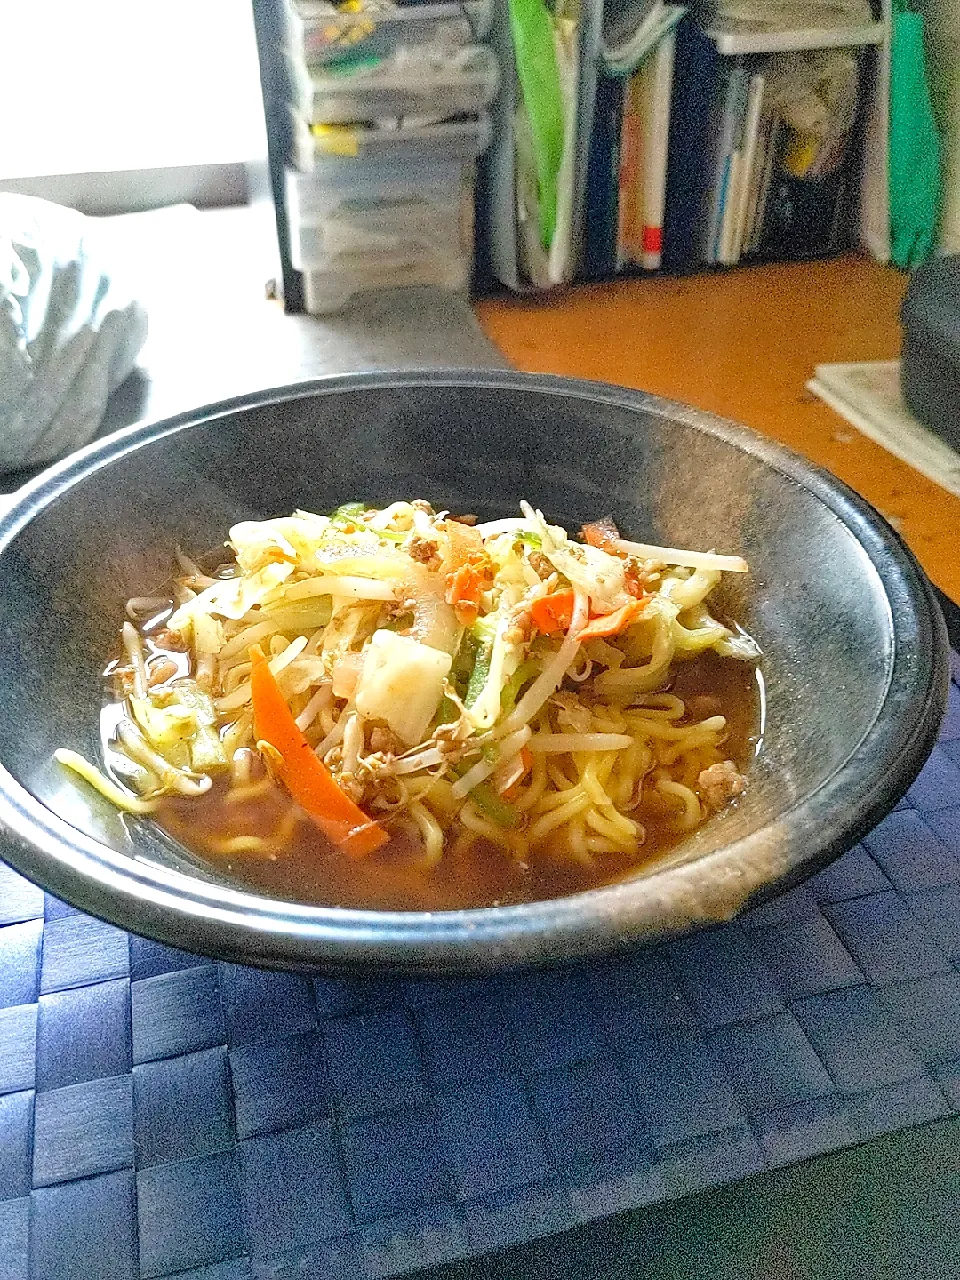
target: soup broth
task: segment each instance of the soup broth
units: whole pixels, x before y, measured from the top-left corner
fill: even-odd
[[[614,882],[672,850],[684,837],[651,822],[639,856],[603,854],[580,862],[544,851],[520,860],[486,840],[452,841],[439,863],[425,867],[422,845],[413,834],[401,833],[369,857],[353,860],[332,845],[286,792],[264,774],[252,784],[250,798],[231,801],[227,778],[217,779],[209,792],[198,798],[165,797],[154,818],[170,835],[199,858],[225,870],[249,888],[278,898],[313,904],[384,910],[448,910],[520,903],[565,896]],[[671,689],[685,700],[692,715],[723,714],[729,725],[725,750],[743,772],[747,770],[760,745],[762,701],[758,670],[752,665],[726,661],[709,652],[680,667]],[[230,850],[230,842],[248,836],[267,839],[280,833],[283,851],[262,854]]]
[[[120,807],[158,825],[193,855],[250,888],[281,899],[348,908],[437,911],[503,905],[565,896],[622,879],[654,863],[741,794],[762,733],[762,685],[756,644],[736,626],[712,615],[708,600],[724,573],[747,573],[742,557],[648,545],[623,539],[609,517],[582,527],[579,542],[523,501],[520,516],[480,523],[473,516],[452,517],[415,498],[380,510],[349,502],[329,515],[306,513],[234,525],[228,544],[233,557],[200,567],[180,555],[182,571],[163,596],[129,600],[119,656],[107,670],[108,703],[101,717],[104,752],[115,778],[68,750],[56,756]]]

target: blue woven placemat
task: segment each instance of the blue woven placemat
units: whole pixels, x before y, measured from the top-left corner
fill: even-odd
[[[393,1275],[527,1240],[607,1214],[689,1192],[960,1111],[960,664],[955,664],[949,712],[939,746],[904,802],[863,843],[808,883],[728,926],[581,971],[453,982],[315,980],[214,963],[125,934],[53,899],[0,865],[0,1280],[109,1280],[178,1276],[183,1280],[336,1280]]]

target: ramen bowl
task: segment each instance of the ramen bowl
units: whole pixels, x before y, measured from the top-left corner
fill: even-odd
[[[275,968],[441,974],[575,961],[730,919],[752,902],[800,881],[848,848],[895,805],[919,771],[934,743],[947,692],[946,638],[929,585],[899,538],[870,507],[834,479],[764,438],[702,412],[622,389],[516,373],[420,373],[330,378],[257,394],[122,432],[74,456],[30,484],[0,522],[0,813],[6,861],[59,897],[127,929],[196,952]],[[568,528],[611,512],[626,536],[666,545],[719,550],[747,557],[750,575],[727,575],[720,604],[761,646],[765,701],[762,743],[741,802],[704,825],[669,855],[617,884],[549,901],[449,912],[389,912],[306,905],[262,896],[189,853],[150,821],[122,815],[52,760],[58,746],[100,757],[101,671],[115,652],[127,598],[154,594],[173,575],[173,549],[204,550],[221,544],[231,524],[306,509],[322,511],[357,497],[374,506],[412,495],[488,518],[513,513],[525,497]]]

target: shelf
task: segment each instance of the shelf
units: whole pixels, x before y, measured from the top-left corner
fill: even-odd
[[[738,33],[711,29],[707,33],[714,42],[719,54],[727,56],[774,53],[883,44],[887,35],[887,27],[884,21],[861,26],[826,29],[802,29],[772,32],[752,32]]]

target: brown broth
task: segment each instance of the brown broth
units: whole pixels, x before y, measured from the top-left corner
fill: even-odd
[[[410,838],[397,838],[369,858],[354,861],[337,850],[279,786],[263,797],[237,804],[226,804],[227,780],[220,778],[206,795],[193,799],[169,797],[162,800],[155,818],[175,839],[205,861],[223,869],[243,885],[273,897],[313,904],[386,910],[446,910],[526,902],[565,896],[624,878],[631,869],[660,857],[683,838],[650,828],[640,856],[598,855],[594,869],[539,853],[525,867],[491,844],[477,841],[467,854],[450,847],[437,865],[425,871],[422,866],[422,852]],[[698,718],[720,711],[728,721],[727,755],[745,772],[759,749],[762,727],[762,684],[759,671],[751,664],[707,653],[679,666],[671,688],[688,702],[690,713]],[[275,859],[250,853],[227,857],[212,850],[221,840],[243,834],[268,837],[290,812],[297,818],[292,836]]]

